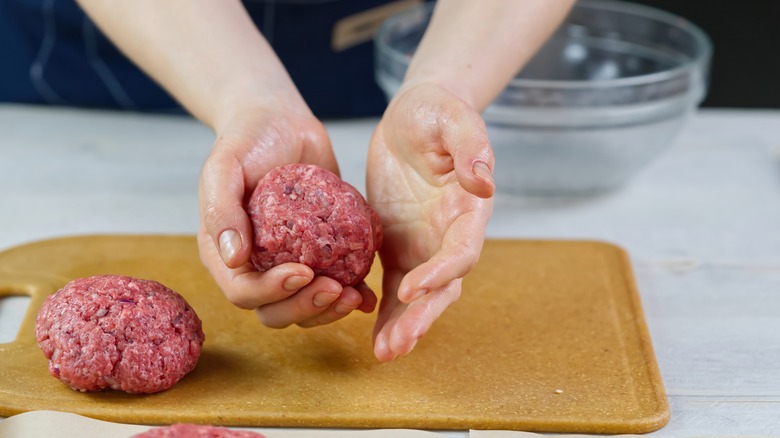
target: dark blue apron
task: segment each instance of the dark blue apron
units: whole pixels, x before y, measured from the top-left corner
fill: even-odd
[[[181,108],[169,95],[137,68],[114,47],[72,0],[1,0],[0,5],[0,101],[159,112],[180,112]],[[389,0],[263,0],[244,3],[252,18],[275,49],[305,99],[318,117],[353,117],[379,115],[387,103],[375,82],[373,72],[373,44],[369,40],[341,50],[333,50],[332,43],[334,25],[342,19],[384,3]]]

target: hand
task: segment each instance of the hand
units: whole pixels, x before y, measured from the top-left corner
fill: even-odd
[[[229,300],[238,307],[255,310],[259,318],[265,326],[280,328],[293,324],[308,327],[329,323],[344,317],[356,308],[371,313],[377,302],[374,294],[364,283],[354,287],[343,287],[335,280],[325,277],[315,277],[312,269],[303,264],[287,263],[259,273],[249,261],[253,243],[253,230],[243,204],[262,177],[272,168],[289,163],[304,162],[318,165],[338,174],[337,164],[324,126],[307,110],[286,108],[282,105],[275,104],[236,112],[223,118],[224,122],[216,127],[217,137],[213,150],[205,162],[201,173],[199,191],[201,226],[198,237],[201,260]]]
[[[390,104],[372,138],[369,151],[367,181],[368,200],[377,210],[383,223],[384,239],[380,254],[383,270],[383,291],[378,318],[374,329],[375,355],[380,361],[390,361],[398,355],[408,354],[442,312],[460,297],[462,279],[478,261],[484,239],[485,228],[492,210],[492,196],[495,188],[492,176],[494,161],[485,126],[479,114],[468,104],[441,87],[428,84],[421,84],[402,90]]]

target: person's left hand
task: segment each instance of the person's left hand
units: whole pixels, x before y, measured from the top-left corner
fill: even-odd
[[[402,90],[392,101],[375,131],[370,144],[367,174],[367,191],[369,203],[378,210],[384,229],[384,239],[380,254],[383,270],[382,298],[374,333],[374,353],[380,361],[389,361],[400,355],[407,355],[442,312],[460,297],[462,279],[478,261],[484,239],[486,225],[492,210],[492,197],[495,187],[492,176],[494,160],[483,119],[474,108],[443,88],[429,84],[421,84]]]

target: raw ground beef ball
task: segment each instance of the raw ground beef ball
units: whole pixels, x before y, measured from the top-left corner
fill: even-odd
[[[316,275],[322,275],[335,279],[343,285],[354,285],[362,281],[369,272],[375,253],[380,247],[382,239],[382,230],[379,218],[376,212],[356,189],[329,171],[313,165],[301,164],[291,164],[278,167],[268,172],[258,184],[249,201],[248,210],[253,225],[254,243],[251,260],[257,270],[264,271],[274,266],[289,262],[298,262],[311,267]]]
[[[167,427],[154,428],[140,434],[135,435],[130,438],[263,438],[265,435],[250,431],[240,431],[205,425],[183,424],[175,424]]]
[[[38,344],[49,361],[49,373],[77,391],[97,391],[109,388],[134,393],[154,393],[168,389],[194,368],[199,357],[204,338],[200,319],[182,296],[157,282],[122,276],[102,275],[73,280],[47,299],[39,311],[36,321],[36,333]]]

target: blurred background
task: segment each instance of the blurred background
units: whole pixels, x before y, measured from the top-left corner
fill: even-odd
[[[747,0],[738,2],[725,0],[698,2],[671,0],[626,0],[658,8],[686,18],[698,25],[707,33],[713,42],[714,54],[712,61],[711,80],[708,94],[702,105],[706,107],[737,107],[780,108],[780,0]]]
[[[0,101],[64,104],[79,102],[78,106],[171,111],[177,105],[123,58],[76,7],[74,0],[0,0]],[[377,114],[383,108],[384,98],[374,80],[373,66],[365,61],[371,58],[374,46],[368,41],[337,54],[339,68],[311,68],[315,65],[322,66],[332,55],[329,37],[337,17],[324,15],[325,7],[338,4],[342,15],[348,15],[351,9],[370,8],[388,0],[305,1],[307,13],[303,13],[303,2],[287,0],[244,1],[250,12],[264,32],[282,58],[315,112],[324,117],[350,117]],[[703,107],[737,107],[780,108],[780,50],[780,0],[715,0],[704,2],[669,0],[625,0],[651,6],[685,17],[702,28],[711,38],[715,47],[709,91]],[[95,59],[84,59],[82,55],[60,45],[69,38],[73,40],[74,48],[82,47],[97,54],[122,80],[124,89],[107,97]],[[46,72],[40,72],[52,86],[52,91],[31,83],[31,64],[41,55],[51,55]],[[346,86],[363,96],[363,100],[336,99],[328,92]],[[80,78],[84,83],[76,86],[59,84],[58,76],[70,81]],[[57,36],[50,48],[46,44],[46,29]],[[274,25],[266,21],[269,11],[277,20]],[[305,77],[314,70],[319,76],[314,80]],[[340,101],[343,107],[333,106]]]

